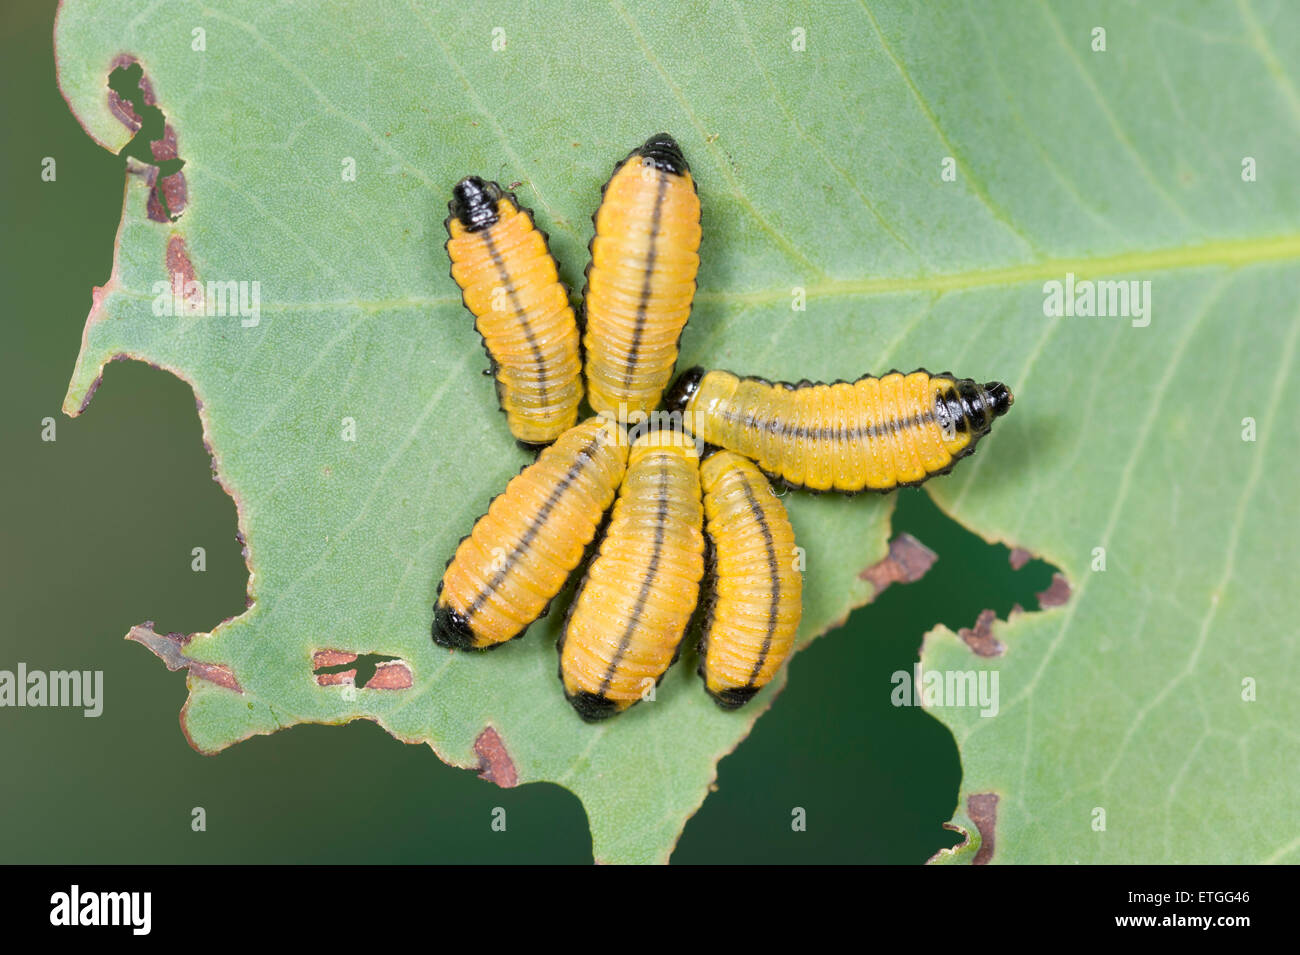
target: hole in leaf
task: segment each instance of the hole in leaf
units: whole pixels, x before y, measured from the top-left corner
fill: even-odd
[[[914,632],[916,638],[940,622],[957,633],[964,629],[979,629],[977,622],[985,611],[992,610],[998,620],[1006,620],[1015,610],[1039,608],[1039,594],[1050,589],[1058,569],[1020,547],[1011,549],[1001,544],[990,544],[947,517],[925,492],[907,490],[900,493],[892,525],[894,535],[909,533],[939,555],[937,560],[921,580],[891,588],[858,614],[867,614],[874,610],[892,615],[906,605],[915,621]]]
[[[148,207],[149,218],[155,221],[168,222],[177,220],[184,210],[187,199],[187,190],[174,128],[166,122],[163,112],[153,102],[152,88],[138,62],[119,58],[119,64],[109,73],[110,105],[114,113],[124,124],[136,129],[136,133],[119,154],[123,158],[136,161],[149,169],[147,173],[152,187]]]
[[[324,649],[313,653],[312,668],[319,686],[332,686],[352,684],[363,688],[376,689],[404,689],[412,686],[412,676],[409,666],[398,657],[375,654],[356,655],[347,651]]]
[[[719,765],[718,787],[689,822],[673,858],[675,862],[917,864],[962,841],[962,834],[945,827],[957,806],[962,764],[951,732],[919,706],[895,706],[891,700],[895,672],[912,673],[923,634],[941,622],[955,632],[976,628],[982,612],[991,610],[1004,621],[1017,606],[1038,610],[1038,593],[1050,587],[1055,567],[1026,553],[1017,557],[1021,570],[1013,569],[1007,546],[989,544],[943,513],[924,490],[899,491],[890,541],[909,536],[915,540],[890,549],[896,563],[882,572],[894,579],[871,603],[853,612],[842,628],[802,649],[792,660],[789,681],[769,713],[757,721],[749,738]],[[790,832],[791,807],[806,807],[809,823],[805,832]],[[910,582],[930,551],[938,557],[916,581]],[[980,667],[983,659],[971,652],[970,668]]]

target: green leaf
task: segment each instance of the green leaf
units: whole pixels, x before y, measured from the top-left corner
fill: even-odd
[[[150,360],[192,384],[219,477],[236,501],[251,572],[249,611],[178,647],[134,630],[190,676],[184,729],[204,752],[297,723],[368,719],[460,766],[486,764],[499,781],[555,780],[582,798],[599,861],[663,861],[728,753],[780,690],[774,686],[741,713],[721,713],[702,692],[689,654],[664,682],[655,701],[596,728],[580,723],[563,699],[555,676],[556,617],[490,657],[441,652],[427,637],[434,588],[455,543],[524,461],[497,410],[478,341],[448,276],[442,225],[450,185],[469,172],[520,184],[572,285],[580,287],[595,204],[614,163],[652,132],[667,128],[680,139],[698,181],[705,216],[700,289],[681,360],[777,378],[838,378],[921,366],[1010,383],[1018,402],[972,460],[927,486],[947,512],[988,538],[1022,546],[1060,566],[1075,593],[1065,605],[994,626],[1005,654],[978,658],[947,630],[926,639],[925,668],[999,673],[1000,711],[935,706],[960,743],[965,775],[955,824],[973,836],[950,860],[977,857],[969,795],[998,794],[993,861],[1294,860],[1300,813],[1275,797],[1277,767],[1297,764],[1296,638],[1274,601],[1298,563],[1295,496],[1281,483],[1296,472],[1300,420],[1286,412],[1297,334],[1300,185],[1293,172],[1300,97],[1285,65],[1300,62],[1296,17],[1280,5],[1032,4],[944,7],[849,2],[794,12],[752,4],[328,4],[328,12],[254,3],[138,5],[69,0],[56,25],[58,81],[83,127],[114,152],[132,138],[105,86],[114,62],[137,59],[184,159],[185,203],[175,223],[148,218],[148,170],[132,162],[112,277],[96,296],[65,408],[79,414],[109,358]],[[885,554],[892,498],[790,496],[791,516],[807,557],[804,644],[872,596],[858,572]],[[260,282],[260,318],[154,315],[155,283],[168,280],[168,254],[202,281]],[[1044,315],[1045,281],[1149,280],[1152,320]],[[317,685],[312,655],[323,648],[399,658],[413,675],[407,690]],[[1245,678],[1257,680],[1258,701],[1242,701]],[[1245,417],[1256,420],[1257,441],[1241,440]],[[1243,181],[1243,157],[1255,159],[1256,181]],[[490,725],[501,746],[474,743]]]

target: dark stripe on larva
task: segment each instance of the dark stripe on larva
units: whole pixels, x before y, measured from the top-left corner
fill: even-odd
[[[742,485],[748,506],[757,521],[764,540],[772,592],[762,648],[746,684],[747,688],[753,688],[770,652],[771,642],[776,625],[782,591],[777,557],[770,527],[766,515],[752,491],[748,481],[742,479]]]
[[[504,262],[493,240],[489,229],[482,233],[486,249],[496,268],[513,306],[513,314],[520,322],[527,342],[538,370],[539,401],[544,405],[547,398],[547,379],[544,358],[533,331],[524,313],[524,309],[519,301]]]
[[[587,464],[593,463],[593,454],[602,441],[603,430],[578,452],[577,458],[562,478],[552,490],[499,570],[493,576],[483,590],[479,592],[463,614],[467,620],[482,608],[490,597],[504,581],[536,537],[563,496],[579,477]]]
[[[643,336],[646,317],[646,307],[650,297],[654,271],[657,258],[657,243],[659,238],[662,206],[670,176],[659,170],[659,175],[654,208],[652,214],[645,276],[638,304],[633,337],[628,357],[624,367],[623,386],[629,387],[634,376],[638,351]]]
[[[856,442],[865,436],[872,439],[883,437],[886,429],[895,433],[900,429],[905,430],[929,424],[936,419],[932,410],[911,417],[902,422],[892,418],[885,422],[869,425],[865,428],[855,426],[851,428],[825,427],[814,429],[803,426],[791,429],[783,427],[779,418],[775,417],[760,422],[754,410],[741,414],[727,408],[716,413],[729,424],[739,423],[743,429],[768,430],[774,434],[799,440],[811,438],[817,441],[827,441],[837,438],[848,441]]]
[[[660,495],[655,520],[655,528],[652,555],[633,609],[619,641],[617,649],[602,679],[597,695],[603,697],[626,653],[633,633],[656,581],[663,545],[665,520],[669,503],[669,471],[666,465],[660,465]]]

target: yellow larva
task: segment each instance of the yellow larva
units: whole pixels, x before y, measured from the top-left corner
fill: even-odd
[[[701,440],[751,458],[768,474],[795,488],[852,493],[864,490],[887,491],[903,485],[914,485],[946,472],[990,431],[994,419],[1006,413],[1014,401],[1010,390],[1001,383],[980,384],[948,374],[932,375],[923,369],[905,375],[894,371],[880,378],[867,376],[852,382],[790,384],[696,368],[680,375],[668,398],[669,409],[682,413],[685,425]]]
[[[680,337],[689,316],[696,285],[701,235],[700,206],[694,181],[677,143],[665,132],[652,137],[618,166],[605,188],[596,216],[584,301],[584,338],[588,400],[595,411],[613,414],[626,421],[630,413],[654,411],[673,373]]]
[[[698,459],[693,443],[676,432],[652,432],[637,439],[630,452],[627,469],[606,534],[572,604],[559,645],[561,677],[565,694],[579,714],[588,721],[603,719],[631,706],[659,681],[675,659],[697,602],[704,565],[704,543]]]
[[[701,641],[699,669],[707,691],[721,707],[738,708],[771,681],[792,650],[802,611],[802,576],[795,563],[795,536],[784,506],[758,468],[747,459],[729,451],[716,451],[704,459],[701,469],[707,535],[712,547],[713,591]]]
[[[575,424],[583,392],[577,323],[544,233],[535,226],[530,212],[496,183],[469,176],[455,186],[449,208],[447,249],[452,265],[452,275],[484,341],[496,380],[499,404],[516,439],[527,445],[546,445]]]
[[[458,547],[439,586],[432,638],[442,646],[459,649],[489,649],[518,636],[543,613],[582,558],[619,486],[628,457],[627,437],[614,421],[595,417],[567,431],[509,483]]]

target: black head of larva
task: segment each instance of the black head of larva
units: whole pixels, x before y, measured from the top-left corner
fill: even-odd
[[[698,389],[705,372],[701,366],[695,366],[680,374],[670,387],[664,398],[665,407],[670,412],[680,413],[684,411],[688,402]]]
[[[464,650],[473,649],[473,634],[469,627],[467,618],[447,605],[441,603],[436,606],[432,630],[432,638],[436,644],[449,649]]]
[[[575,694],[566,694],[570,703],[582,719],[589,723],[599,722],[615,714],[618,710],[617,704],[608,698],[586,691],[579,691]]]
[[[1014,403],[1014,396],[1007,386],[999,382],[991,382],[984,385],[988,404],[992,411],[994,418],[1004,415]]]
[[[759,687],[745,686],[724,689],[716,692],[708,691],[710,696],[718,706],[725,710],[732,710],[737,709],[744,705],[758,693]]]
[[[475,176],[467,176],[453,187],[453,197],[449,204],[449,211],[468,232],[476,232],[495,224],[498,219],[497,204],[504,194],[501,188],[496,182],[487,181]]]
[[[991,429],[993,419],[1006,413],[1013,403],[1013,395],[1005,385],[997,381],[982,385],[967,378],[956,382],[956,401],[949,400],[949,414],[956,419],[958,431],[964,431],[963,423],[977,435],[985,434]],[[960,408],[960,414],[955,414],[954,403]]]
[[[661,170],[679,175],[689,172],[689,167],[677,142],[670,134],[663,132],[651,137],[634,153],[651,161],[655,167]]]

